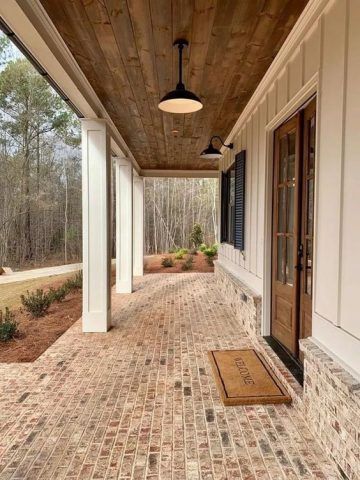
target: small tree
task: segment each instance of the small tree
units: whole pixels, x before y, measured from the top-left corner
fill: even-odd
[[[193,226],[192,231],[190,236],[190,240],[194,245],[194,246],[197,250],[203,242],[203,232],[201,227],[199,223],[195,223]]]

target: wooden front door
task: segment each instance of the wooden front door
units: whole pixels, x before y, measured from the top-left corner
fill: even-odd
[[[315,154],[315,99],[305,109],[299,112],[275,131],[274,158],[273,228],[272,279],[272,312],[271,335],[287,349],[295,357],[299,356],[298,339],[311,335],[312,287],[313,206]]]

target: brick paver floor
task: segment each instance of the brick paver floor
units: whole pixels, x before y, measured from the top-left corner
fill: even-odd
[[[213,274],[186,273],[182,274],[148,275],[135,281],[136,292],[130,295],[113,295],[113,328],[108,334],[82,334],[80,320],[72,327],[33,364],[0,365],[0,479],[160,479],[164,480],[227,479],[338,479],[336,472],[294,408],[290,406],[266,406],[224,407],[220,400],[207,358],[207,350],[251,346],[250,340],[244,335],[231,312],[218,292]]]

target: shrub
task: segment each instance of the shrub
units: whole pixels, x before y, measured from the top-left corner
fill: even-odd
[[[15,319],[15,314],[10,311],[8,307],[5,307],[5,311],[4,315],[1,309],[0,312],[0,341],[5,342],[10,340],[14,338],[18,333],[18,325]]]
[[[26,310],[34,317],[37,318],[42,316],[46,313],[52,302],[52,298],[50,292],[44,293],[43,289],[37,289],[36,292],[31,292],[31,294],[28,290],[26,296],[21,294],[21,301]]]
[[[193,267],[193,256],[191,255],[189,255],[186,261],[183,263],[182,268],[183,271],[187,271],[192,269]]]
[[[68,293],[69,293],[69,289],[67,285],[65,284],[62,285],[62,286],[56,289],[50,288],[49,292],[48,293],[51,298],[51,302],[56,302],[54,301],[61,302],[65,299],[65,298]]]
[[[210,266],[213,266],[213,260],[217,253],[218,247],[215,243],[214,245],[203,250],[203,252],[206,256],[207,261]]]
[[[178,248],[177,247],[173,247],[169,249],[168,252],[168,253],[172,254],[177,252]]]
[[[202,243],[199,248],[200,251],[203,252],[204,252],[205,249],[207,249],[207,245],[204,243]]]
[[[179,260],[182,259],[183,259],[184,255],[188,254],[188,249],[184,248],[180,248],[176,251],[175,255],[175,259]]]
[[[198,253],[197,249],[196,248],[192,248],[190,251],[190,254],[193,255],[197,255]]]
[[[68,292],[75,290],[82,289],[83,275],[82,271],[79,271],[72,277],[67,280],[66,281],[63,286],[64,287],[68,289]]]
[[[164,257],[161,262],[162,266],[166,268],[173,267],[174,265],[173,259],[170,257]]]
[[[192,231],[190,235],[190,240],[193,244],[196,249],[203,243],[203,234],[202,229],[199,223],[195,223],[193,226]]]

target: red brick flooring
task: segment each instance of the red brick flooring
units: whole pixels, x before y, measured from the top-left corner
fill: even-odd
[[[113,329],[106,334],[82,334],[80,320],[72,327],[33,364],[0,365],[0,479],[160,479],[164,480],[227,479],[258,480],[273,479],[339,479],[334,466],[327,459],[295,409],[290,406],[268,406],[224,407],[220,400],[207,358],[207,350],[219,348],[237,348],[251,345],[218,292],[213,274],[174,274],[148,275],[135,281],[136,292],[130,295],[113,294]]]

